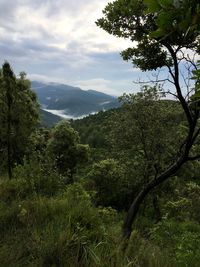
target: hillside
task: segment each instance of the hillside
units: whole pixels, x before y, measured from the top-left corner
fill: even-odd
[[[119,107],[120,105],[117,98],[103,93],[92,90],[85,91],[79,88],[63,84],[51,83],[46,84],[41,82],[32,81],[32,88],[36,93],[42,108],[50,112],[56,111],[60,111],[63,115],[67,115],[73,117],[78,117],[92,113],[95,113],[102,110],[106,110]]]
[[[41,125],[45,127],[51,127],[53,126],[61,120],[62,118],[58,116],[44,110],[40,109],[40,115],[41,121]]]

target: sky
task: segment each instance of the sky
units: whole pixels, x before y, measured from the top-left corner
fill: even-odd
[[[86,90],[91,89],[118,96],[124,93],[132,93],[138,91],[138,86],[132,81],[137,81],[142,74],[140,70],[134,68],[130,62],[124,62],[119,52],[131,45],[128,41],[112,36],[96,26],[95,21],[102,16],[102,11],[109,1],[107,0],[4,0],[0,0],[0,53],[1,65],[6,59],[11,64],[13,69],[16,74],[24,70],[28,75],[28,79],[49,82],[57,82],[79,87]]]

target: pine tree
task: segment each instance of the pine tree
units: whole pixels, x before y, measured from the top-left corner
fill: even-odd
[[[1,157],[2,157],[0,166],[3,171],[6,167],[7,169],[8,175],[11,180],[12,176],[12,170],[15,164],[21,163],[26,152],[29,142],[30,136],[37,126],[39,117],[38,109],[39,105],[38,105],[36,96],[30,89],[30,82],[26,78],[25,74],[23,73],[20,74],[20,78],[16,78],[16,77],[10,66],[8,62],[4,62],[0,75],[0,145]]]

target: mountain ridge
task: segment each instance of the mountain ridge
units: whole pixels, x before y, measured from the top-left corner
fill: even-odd
[[[31,84],[32,90],[36,92],[39,101],[41,105],[41,108],[51,112],[51,110],[57,110],[64,114],[75,118],[104,110],[106,110],[119,107],[120,105],[117,98],[113,96],[97,91],[91,89],[87,90],[82,90],[81,88],[68,85],[64,84],[54,83],[47,83],[36,81],[32,81]]]

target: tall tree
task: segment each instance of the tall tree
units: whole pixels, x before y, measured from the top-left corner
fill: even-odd
[[[168,166],[174,156],[181,143],[181,137],[185,134],[182,130],[184,127],[185,122],[182,110],[178,102],[164,99],[164,95],[158,86],[144,86],[141,92],[135,94],[125,95],[121,98],[123,102],[121,112],[115,113],[110,117],[109,124],[110,129],[109,138],[112,146],[112,150],[120,160],[121,163],[125,162],[128,169],[129,180],[129,184],[132,188],[132,199],[136,196],[138,189],[148,182],[155,173]],[[162,191],[168,191],[163,187],[159,190],[154,190],[154,192],[150,198],[156,199],[156,191],[160,196]],[[159,217],[156,214],[158,210],[157,206],[154,204],[156,221]],[[131,204],[130,202],[123,206],[126,208]]]
[[[12,169],[16,163],[22,162],[24,156],[29,142],[29,138],[32,133],[38,124],[39,115],[38,110],[39,106],[37,102],[36,96],[30,89],[30,82],[26,78],[25,73],[21,73],[19,78],[17,79],[8,62],[5,62],[2,67],[0,78],[0,129],[0,142],[1,140],[0,147],[2,160],[1,168],[7,167],[8,175],[11,180],[12,176]]]
[[[134,42],[133,47],[129,48],[122,52],[122,55],[125,60],[132,60],[133,64],[140,68],[142,71],[151,70],[156,70],[163,67],[164,69],[168,70],[168,74],[165,80],[172,84],[174,89],[171,93],[176,96],[180,103],[184,112],[187,122],[187,134],[181,145],[177,151],[176,158],[166,167],[159,171],[159,173],[155,172],[141,190],[133,201],[124,223],[123,231],[125,237],[129,237],[132,230],[132,225],[142,202],[151,191],[176,173],[180,169],[182,165],[188,161],[200,158],[200,155],[194,153],[193,147],[200,132],[199,121],[199,91],[198,80],[195,87],[191,85],[192,70],[198,69],[194,55],[200,52],[200,44],[199,40],[200,32],[200,11],[199,0],[135,0],[117,0],[112,3],[109,3],[103,11],[105,16],[97,21],[97,25],[111,34],[128,39]]]

